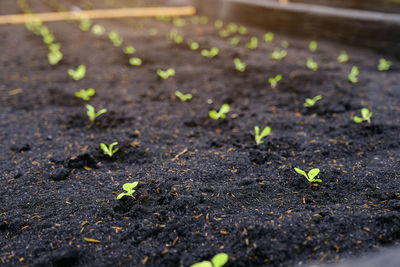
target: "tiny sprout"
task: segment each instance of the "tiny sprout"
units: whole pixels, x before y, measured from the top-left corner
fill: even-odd
[[[250,41],[246,45],[247,48],[253,50],[257,48],[258,46],[258,38],[256,37],[251,37]]]
[[[312,69],[310,70],[317,71],[318,69],[318,65],[312,58],[308,58],[306,64],[307,68]]]
[[[209,116],[211,119],[218,120],[219,118],[223,119],[225,118],[227,113],[230,111],[230,107],[229,104],[223,104],[218,112],[215,110],[213,110],[209,111]]]
[[[118,145],[118,142],[115,142],[111,143],[107,148],[107,145],[103,143],[100,144],[100,147],[104,154],[109,156],[110,157],[111,157],[120,149],[118,148],[113,149],[114,146]]]
[[[310,42],[309,45],[309,49],[311,52],[315,52],[317,50],[318,46],[317,42],[314,40]]]
[[[353,119],[353,121],[356,123],[362,123],[363,121],[367,121],[369,125],[371,122],[371,118],[373,114],[373,113],[366,108],[362,108],[361,112],[361,116],[363,117],[354,116]]]
[[[94,122],[97,117],[107,112],[107,110],[106,109],[102,109],[96,113],[94,107],[88,104],[86,106],[87,110],[87,114],[89,118],[90,121]]]
[[[104,34],[105,33],[105,29],[102,25],[96,24],[92,27],[92,33],[98,36],[100,36]]]
[[[179,91],[175,91],[175,95],[183,102],[187,101],[192,99],[192,94],[188,93],[189,94],[184,94]]]
[[[81,31],[88,31],[90,28],[92,24],[92,21],[90,19],[84,18],[86,19],[82,19],[80,22],[80,23],[79,27]]]
[[[200,47],[198,42],[193,41],[189,41],[188,44],[189,44],[189,48],[192,50],[198,50],[199,48]]]
[[[129,64],[133,66],[141,66],[143,62],[142,61],[140,58],[137,57],[133,57],[129,59]]]
[[[206,50],[206,49],[201,50],[201,55],[205,57],[212,58],[218,55],[219,53],[219,49],[215,47],[211,48],[210,50]]]
[[[338,62],[340,63],[344,63],[348,61],[349,59],[349,57],[347,53],[345,52],[347,51],[341,50],[339,55],[337,59]]]
[[[63,56],[62,52],[58,50],[51,50],[48,54],[48,60],[51,65],[55,65],[59,63],[58,62],[62,60]]]
[[[178,37],[178,31],[175,29],[171,29],[169,33],[167,34],[167,38],[170,39],[174,39],[177,35]]]
[[[286,49],[287,48],[289,47],[289,42],[284,40],[284,41],[281,42],[281,46]]]
[[[184,41],[184,37],[181,35],[175,35],[173,39],[175,43],[180,44]]]
[[[175,17],[173,20],[173,22],[174,26],[178,27],[182,27],[184,26],[186,22],[185,23],[185,19],[179,17]]]
[[[246,27],[244,26],[239,26],[238,31],[239,34],[244,35],[248,33],[248,31]]]
[[[194,24],[199,24],[200,20],[201,19],[197,16],[193,16],[191,19],[191,22]]]
[[[124,53],[130,55],[135,53],[136,51],[136,49],[131,45],[129,45],[125,47],[123,51]]]
[[[231,34],[226,30],[224,29],[219,31],[219,35],[221,38],[225,38],[229,36]]]
[[[306,98],[305,103],[303,104],[305,108],[310,108],[315,106],[316,102],[322,99],[322,96],[320,95],[318,95],[314,97],[310,99],[311,98]]]
[[[109,34],[109,38],[115,47],[118,47],[122,45],[123,41],[123,37],[119,35],[116,31],[111,31]]]
[[[230,44],[233,46],[237,46],[239,44],[240,40],[240,38],[238,37],[234,37],[230,39]]]
[[[350,73],[348,75],[348,80],[353,83],[357,83],[358,81],[359,70],[357,66],[353,66]]]
[[[48,44],[48,48],[51,52],[55,51],[59,51],[61,47],[61,44],[57,43],[53,43],[49,45]]]
[[[216,20],[214,23],[214,27],[217,29],[221,29],[223,26],[223,21],[221,20]]]
[[[227,26],[226,31],[227,29],[228,33],[233,34],[237,32],[238,30],[238,26],[234,23],[229,23]]]
[[[282,75],[279,74],[274,77],[269,78],[268,81],[271,86],[271,88],[276,88],[276,87],[278,83],[282,78]]]
[[[209,22],[209,18],[206,16],[201,16],[200,19],[200,24],[204,24],[203,25],[208,23]]]
[[[166,70],[165,71],[160,69],[157,70],[157,73],[159,77],[165,80],[169,78],[169,77],[173,77],[176,73],[174,69],[170,68]]]
[[[156,28],[152,28],[149,30],[149,34],[152,36],[156,36],[158,33],[158,29]]]
[[[235,68],[237,71],[244,72],[246,69],[246,64],[242,62],[241,61],[239,58],[235,58],[234,60]]]
[[[85,101],[89,101],[91,97],[95,95],[95,90],[92,88],[88,88],[90,89],[82,89],[79,91],[75,93],[75,97],[83,99]]]
[[[190,267],[221,267],[225,265],[228,261],[229,257],[226,253],[219,253],[213,257],[211,261],[204,261],[197,263],[191,265]]]
[[[271,128],[267,126],[268,127],[265,127],[261,133],[260,135],[260,130],[259,126],[255,126],[254,128],[255,132],[255,139],[257,146],[265,142],[261,140],[270,134],[271,130]]]
[[[282,49],[283,50],[281,50],[277,48],[276,48],[271,55],[271,57],[274,61],[275,60],[279,61],[283,59],[287,56],[287,51]]]
[[[274,38],[274,34],[272,32],[268,32],[263,35],[263,39],[266,43],[270,43],[272,42]]]
[[[71,78],[76,81],[79,80],[83,79],[86,73],[86,69],[85,65],[79,65],[76,70],[72,69],[68,69],[68,73]]]
[[[320,179],[315,179],[315,177],[319,174],[320,170],[317,168],[311,169],[308,173],[308,174],[304,171],[300,169],[296,168],[294,168],[297,173],[302,175],[305,176],[310,183],[321,182],[323,181]]]
[[[118,200],[122,198],[124,196],[129,196],[133,198],[136,198],[133,195],[135,191],[134,189],[138,184],[137,180],[136,182],[130,183],[125,183],[123,186],[123,190],[127,191],[125,192],[127,193],[120,193],[117,197],[116,199]]]
[[[377,67],[379,71],[385,71],[389,70],[392,64],[392,62],[384,59],[385,58],[381,58],[379,61],[379,63]]]

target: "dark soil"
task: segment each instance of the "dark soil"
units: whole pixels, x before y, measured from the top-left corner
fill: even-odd
[[[399,62],[394,61],[390,72],[377,72],[376,67],[380,55],[364,49],[318,40],[318,52],[308,51],[309,35],[302,40],[277,34],[274,43],[269,45],[260,40],[264,30],[250,29],[250,33],[242,37],[238,48],[219,37],[211,22],[205,25],[194,25],[186,18],[186,25],[179,29],[186,39],[197,40],[202,48],[218,47],[222,51],[215,59],[208,59],[184,45],[178,45],[165,38],[173,24],[151,19],[96,20],[109,30],[117,30],[124,38],[124,44],[133,44],[137,50],[136,55],[144,60],[143,67],[131,67],[121,49],[113,46],[106,36],[100,37],[79,30],[77,22],[46,23],[62,46],[64,60],[54,68],[47,63],[47,49],[40,39],[22,25],[0,26],[0,178],[0,266],[102,266],[121,265],[144,266],[188,266],[223,251],[230,255],[228,266],[280,266],[303,265],[312,261],[337,262],[348,256],[362,254],[390,245],[398,245],[400,240],[400,89]],[[92,87],[96,89],[96,95],[88,102],[95,107],[109,109],[94,125],[87,119],[84,101],[74,97],[74,91]],[[294,166],[303,169],[320,168],[322,183],[312,184],[293,171]],[[260,147],[255,145],[253,130],[255,125],[271,127],[272,133]],[[115,199],[125,182],[140,181],[134,198]],[[289,41],[288,56],[281,62],[272,61],[268,56],[284,40]],[[218,108],[224,103],[229,103],[232,109],[225,120],[212,121],[207,111]],[[368,107],[373,113],[371,126],[355,124],[351,117],[359,115],[361,107]],[[68,77],[67,70],[84,63],[88,68],[87,76],[77,83]],[[34,12],[55,11],[54,1],[30,0]],[[98,144],[118,141],[120,150],[111,158],[102,154]],[[68,9],[73,4],[85,7],[108,7],[101,1],[71,1],[62,1]],[[21,12],[14,1],[0,1],[0,14],[9,14]],[[174,67],[177,76],[164,81],[157,78],[156,69]],[[348,83],[347,75],[354,64],[360,68],[359,84]],[[304,99],[319,94],[324,97],[313,109],[303,108]],[[175,90],[194,93],[192,101],[184,103],[173,97]],[[249,64],[245,73],[236,72],[233,63],[234,56]],[[244,46],[251,36],[259,36],[261,45],[255,51]],[[335,58],[343,48],[350,55],[350,63],[338,64]],[[319,70],[315,72],[304,67],[308,56],[319,62]],[[281,73],[284,79],[272,90],[266,79]],[[158,28],[156,37],[149,34],[150,28]]]

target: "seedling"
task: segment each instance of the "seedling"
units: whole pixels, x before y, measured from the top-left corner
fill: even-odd
[[[378,67],[377,67],[379,71],[385,71],[389,70],[392,64],[392,62],[384,59],[385,58],[381,58],[379,61]]]
[[[149,30],[149,34],[152,36],[156,36],[158,33],[159,32],[157,28],[152,28]]]
[[[193,41],[189,41],[188,44],[189,44],[189,48],[192,50],[198,50],[199,48],[200,47],[198,42]]]
[[[117,32],[113,31],[112,30],[109,34],[109,38],[115,47],[118,47],[122,45],[123,41],[123,37],[118,34]]]
[[[221,118],[222,119],[224,119],[225,118],[227,113],[230,111],[230,107],[229,104],[223,104],[218,112],[215,110],[213,110],[209,111],[209,117],[212,119],[217,120]]]
[[[247,66],[245,63],[241,62],[242,61],[238,58],[235,58],[234,60],[235,68],[237,71],[244,72],[246,70],[246,66]]]
[[[166,70],[165,71],[160,69],[157,70],[157,73],[159,77],[165,80],[169,78],[174,76],[176,73],[174,69],[170,68]]]
[[[49,64],[54,65],[58,64],[60,60],[61,61],[63,57],[63,56],[62,52],[58,50],[51,50],[48,54],[48,58]]]
[[[80,22],[80,23],[79,27],[81,31],[88,31],[90,28],[92,24],[92,21],[89,19],[82,19]]]
[[[130,183],[125,183],[122,188],[127,192],[125,193],[120,193],[117,197],[116,199],[118,200],[122,198],[124,196],[129,196],[135,199],[135,197],[133,195],[135,191],[134,189],[138,184],[137,180],[136,182]]]
[[[118,145],[118,142],[115,142],[111,143],[107,148],[107,145],[103,143],[100,144],[100,147],[104,154],[109,156],[110,157],[111,157],[120,149],[118,148],[113,149],[114,146]]]
[[[141,66],[143,62],[142,61],[140,58],[137,57],[133,57],[129,59],[129,64],[133,66]]]
[[[235,34],[238,30],[238,26],[234,23],[229,23],[227,26],[226,30],[227,30],[229,34]]]
[[[167,39],[171,39],[172,40],[177,36],[179,35],[177,30],[175,29],[171,29],[169,33],[167,35]]]
[[[282,75],[279,74],[274,77],[269,78],[268,81],[271,86],[271,88],[276,88],[276,87],[278,83],[282,78]]]
[[[192,99],[192,94],[188,93],[189,94],[184,94],[179,91],[175,91],[175,95],[183,102],[187,101]]]
[[[212,58],[213,58],[219,54],[219,49],[215,47],[211,48],[210,50],[206,50],[206,49],[201,50],[201,55],[205,57]]]
[[[318,95],[314,97],[310,99],[311,98],[306,98],[304,105],[304,107],[309,108],[314,107],[317,101],[321,100],[322,98],[322,96],[320,95]]]
[[[237,46],[239,44],[240,40],[240,38],[238,37],[234,37],[230,39],[230,44],[233,46]]]
[[[223,21],[221,20],[216,20],[214,24],[214,27],[217,29],[221,29],[223,26]]]
[[[268,32],[263,35],[263,40],[267,43],[271,43],[274,39],[274,34],[272,32]]]
[[[287,48],[288,48],[290,44],[289,43],[289,42],[284,40],[284,41],[281,42],[281,46],[286,49]]]
[[[348,75],[348,80],[353,83],[357,83],[358,81],[359,70],[357,66],[353,66],[350,73]]]
[[[204,25],[208,23],[209,22],[209,18],[206,16],[201,16],[200,19],[200,24],[203,24]]]
[[[349,57],[347,53],[345,52],[347,51],[341,50],[339,55],[337,59],[338,62],[340,63],[344,63],[348,61],[349,61]]]
[[[271,57],[274,61],[275,60],[279,61],[283,59],[287,56],[287,51],[283,49],[281,50],[277,48],[276,48],[271,55]]]
[[[255,133],[255,139],[257,146],[265,142],[261,140],[270,134],[271,130],[271,128],[267,126],[268,127],[265,127],[261,133],[260,135],[260,128],[257,126],[254,127]]]
[[[221,267],[225,265],[228,261],[229,257],[226,253],[219,253],[213,257],[211,261],[204,261],[197,263],[191,265],[190,267]]]
[[[179,27],[183,27],[185,24],[186,23],[184,19],[183,18],[175,17],[173,20],[173,22],[174,26]]]
[[[125,47],[123,51],[125,54],[130,55],[135,53],[136,51],[136,49],[131,45],[129,45]]]
[[[107,110],[106,109],[102,109],[97,112],[96,114],[95,109],[93,106],[92,106],[88,104],[86,106],[87,110],[87,114],[89,118],[90,121],[94,122],[97,117],[107,112]]]
[[[102,25],[96,24],[94,26],[93,24],[92,30],[91,30],[93,34],[97,35],[95,36],[100,36],[104,34],[105,33],[105,29]]]
[[[76,81],[79,80],[83,79],[86,73],[86,69],[85,65],[79,65],[76,70],[70,69],[68,69],[68,73],[71,78]]]
[[[250,42],[246,44],[246,47],[249,49],[253,50],[257,48],[258,46],[258,38],[256,37],[251,37]]]
[[[238,31],[239,34],[244,35],[248,33],[248,31],[246,27],[244,26],[239,26]]]
[[[320,170],[321,169],[316,168],[312,169],[308,172],[308,174],[304,171],[300,169],[296,168],[294,168],[297,173],[302,175],[305,176],[310,183],[321,182],[323,181],[320,179],[315,179],[315,177],[319,174]]]
[[[85,101],[89,101],[91,97],[95,95],[95,89],[91,88],[87,89],[82,89],[79,91],[75,93],[75,96],[84,100]]]
[[[223,29],[219,31],[219,35],[221,38],[225,38],[229,36],[230,34],[227,30]]]
[[[353,117],[353,121],[356,123],[362,123],[363,121],[367,121],[369,126],[371,122],[371,118],[373,114],[373,113],[366,108],[362,108],[361,111],[361,115],[362,117],[355,116]]]
[[[308,58],[306,64],[307,68],[312,69],[310,70],[317,71],[318,69],[318,65],[312,58]]]
[[[191,22],[194,24],[199,24],[200,22],[200,18],[197,16],[195,16],[191,18]]]
[[[184,37],[181,35],[176,35],[173,39],[175,43],[180,44],[184,41]]]
[[[309,44],[309,49],[311,52],[315,52],[317,50],[318,46],[317,42],[313,40],[313,42],[312,40]]]

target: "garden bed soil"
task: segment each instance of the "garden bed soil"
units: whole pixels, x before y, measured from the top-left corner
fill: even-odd
[[[320,40],[317,52],[312,53],[307,49],[310,41],[277,34],[273,44],[262,43],[261,36],[266,31],[250,28],[238,47],[219,37],[211,22],[205,25],[193,25],[188,18],[185,26],[179,29],[186,39],[197,40],[202,48],[219,47],[220,53],[215,59],[208,59],[182,45],[178,45],[165,38],[173,24],[150,19],[96,20],[108,30],[117,30],[124,38],[124,44],[133,44],[144,64],[140,67],[128,66],[128,58],[104,36],[100,37],[79,30],[78,23],[58,22],[46,24],[54,33],[64,55],[62,62],[53,68],[47,63],[47,47],[22,25],[1,26],[0,95],[0,266],[101,266],[120,265],[143,266],[185,266],[207,259],[220,252],[225,252],[231,257],[227,266],[280,266],[303,265],[316,261],[320,263],[338,262],[351,255],[360,255],[387,246],[398,245],[400,238],[400,110],[399,61],[393,60],[391,71],[379,72],[375,68],[381,55],[368,50]],[[91,87],[97,90],[90,102],[96,109],[108,108],[94,125],[86,117],[85,102],[74,97],[74,91]],[[320,168],[322,183],[312,184],[294,171],[294,166],[303,169]],[[140,181],[134,198],[115,200],[125,182]],[[290,43],[287,57],[281,62],[270,60],[269,55],[284,39]],[[231,110],[226,119],[215,121],[208,118],[208,110],[219,108],[224,103],[230,103]],[[255,125],[271,127],[272,132],[260,146],[255,145],[253,130]],[[68,77],[67,70],[84,63],[88,69],[86,77],[77,83]],[[367,106],[373,113],[371,125],[355,124],[351,119]],[[111,158],[102,154],[98,144],[118,142],[119,151]],[[1,14],[20,12],[14,1],[0,1]],[[177,75],[167,80],[159,80],[156,69],[174,67]],[[347,75],[354,64],[360,68],[359,83],[348,83]],[[321,94],[323,98],[314,108],[306,109],[303,105],[305,98]],[[173,96],[176,90],[194,93],[191,102],[181,102]],[[31,0],[35,12],[53,10],[46,1]],[[244,48],[251,35],[260,37],[260,47],[254,51]],[[232,64],[235,56],[248,64],[245,73],[238,73]],[[276,89],[271,89],[266,79],[281,73],[283,78]],[[351,62],[340,64],[335,60],[340,50],[347,50]],[[309,56],[319,63],[318,71],[309,70],[304,65]],[[157,36],[148,35],[151,27],[160,30]],[[99,1],[91,1],[95,7],[103,7]]]

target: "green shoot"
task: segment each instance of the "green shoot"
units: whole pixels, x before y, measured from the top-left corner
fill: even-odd
[[[131,45],[129,45],[125,47],[123,51],[125,54],[130,55],[135,53],[136,51],[136,49]]]
[[[81,19],[79,27],[81,31],[88,31],[90,28],[92,24],[92,21],[90,19],[84,18],[86,19]]]
[[[278,83],[282,78],[282,75],[279,74],[274,77],[269,78],[268,81],[271,86],[271,88],[276,88],[276,87]]]
[[[91,30],[94,35],[99,36],[103,35],[105,33],[105,29],[102,25],[96,24],[94,26],[93,24],[92,30]]]
[[[185,19],[178,17],[174,17],[173,21],[173,25],[177,27],[182,27],[186,24]]]
[[[201,16],[200,19],[200,24],[203,24],[204,25],[208,23],[209,22],[209,18],[206,16]]]
[[[123,190],[127,191],[125,192],[127,193],[120,193],[117,197],[116,199],[118,200],[122,198],[124,196],[129,196],[135,199],[135,197],[133,195],[135,191],[134,189],[138,184],[137,180],[136,182],[130,183],[125,183],[123,186]]]
[[[187,101],[192,99],[192,94],[188,93],[189,94],[184,94],[179,91],[175,91],[175,95],[183,102]]]
[[[353,83],[357,83],[358,81],[359,70],[357,66],[353,66],[350,73],[348,75],[348,80]]]
[[[118,145],[118,142],[114,142],[107,147],[107,145],[103,143],[100,144],[100,147],[104,154],[109,156],[110,157],[111,157],[120,149],[118,148],[113,149],[114,146]]]
[[[249,49],[253,50],[257,48],[258,46],[258,38],[256,37],[251,37],[250,41],[246,44],[246,47]]]
[[[246,64],[242,62],[241,61],[239,58],[235,58],[234,60],[235,68],[237,71],[244,72],[246,69]]]
[[[190,267],[221,267],[225,265],[228,261],[229,257],[226,253],[219,253],[213,257],[211,261],[204,261],[197,263],[191,265]]]
[[[51,50],[48,54],[48,60],[51,65],[55,65],[59,63],[59,61],[61,61],[63,57],[63,55],[61,51],[57,50]]]
[[[75,93],[75,97],[83,99],[85,101],[89,101],[91,97],[95,95],[95,90],[92,88],[88,88],[90,89],[82,89],[79,91]]]
[[[160,69],[157,70],[157,73],[159,77],[165,80],[169,78],[174,76],[176,73],[174,69],[170,68],[166,70],[165,71]]]
[[[176,35],[173,39],[176,44],[180,44],[184,41],[184,37],[181,35]]]
[[[281,50],[277,48],[276,48],[271,55],[271,59],[279,61],[283,59],[287,56],[287,51],[283,49]]]
[[[237,46],[239,44],[240,40],[240,38],[238,37],[232,37],[230,40],[230,44],[233,46]]]
[[[229,104],[223,104],[218,112],[215,110],[213,110],[209,111],[209,117],[212,119],[217,120],[221,118],[222,119],[224,119],[225,118],[227,113],[230,111],[230,107]]]
[[[229,36],[230,34],[227,30],[223,29],[219,31],[219,35],[221,38],[225,38]]]
[[[281,46],[286,49],[289,47],[289,42],[284,40],[284,41],[281,42]]]
[[[133,57],[129,59],[129,64],[133,66],[141,66],[143,62],[142,61],[140,58],[137,57]]]
[[[347,53],[345,52],[347,51],[341,50],[339,55],[337,59],[338,62],[340,63],[344,63],[348,61],[349,61],[349,57]]]
[[[314,97],[310,99],[311,98],[306,98],[305,103],[303,104],[305,108],[310,108],[315,106],[316,102],[322,99],[322,96],[320,95],[318,95]]]
[[[191,18],[191,22],[194,24],[199,24],[200,22],[200,18],[198,16],[194,16]]]
[[[309,49],[311,52],[315,52],[317,50],[318,46],[317,42],[313,40],[313,42],[312,40],[309,44]]]
[[[354,116],[353,119],[353,121],[356,123],[362,123],[363,121],[367,121],[370,126],[371,120],[371,116],[372,118],[373,113],[366,108],[362,108],[361,112],[361,116],[363,117]]]
[[[263,40],[267,43],[271,43],[274,39],[274,33],[270,32],[268,32],[263,35]]]
[[[308,174],[304,171],[300,169],[296,168],[294,168],[297,173],[302,175],[305,176],[310,183],[321,182],[323,181],[320,179],[315,179],[315,177],[319,174],[320,170],[317,168],[311,169],[308,173]]]
[[[76,81],[79,80],[83,79],[86,73],[86,69],[85,65],[79,65],[76,70],[70,69],[68,69],[68,73],[71,78]]]
[[[107,110],[106,109],[102,109],[96,113],[94,107],[88,104],[86,106],[87,110],[87,114],[89,118],[90,121],[94,122],[97,117],[107,112]]]
[[[392,64],[392,62],[384,59],[385,58],[381,58],[379,61],[378,67],[377,67],[379,71],[388,71],[390,68]]]
[[[318,65],[312,58],[308,58],[306,64],[307,68],[312,69],[310,70],[317,71],[318,69]]]
[[[259,126],[255,126],[254,128],[255,132],[255,139],[257,146],[265,142],[261,140],[270,134],[271,130],[271,128],[267,126],[268,127],[265,127],[261,133],[260,135],[260,130]]]
[[[244,26],[239,26],[238,31],[239,34],[244,35],[248,33],[248,31],[246,27]]]
[[[226,30],[227,30],[229,34],[235,34],[238,30],[238,26],[234,23],[229,23],[227,26]]]
[[[172,40],[177,36],[179,35],[178,31],[175,29],[171,29],[169,33],[167,35],[167,39],[171,39]]]
[[[223,21],[221,20],[216,20],[214,23],[214,27],[217,29],[221,29],[223,26]]]
[[[189,44],[189,48],[194,51],[194,50],[198,50],[200,46],[198,42],[192,41],[191,40],[187,43]]]
[[[115,47],[118,47],[122,45],[123,41],[123,37],[118,34],[117,32],[113,31],[112,30],[109,34],[109,38]]]
[[[211,48],[210,50],[206,50],[206,49],[201,50],[201,55],[205,57],[212,58],[213,58],[219,54],[219,49],[215,47]]]

